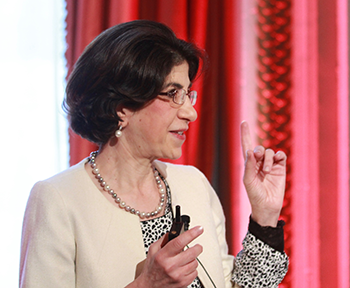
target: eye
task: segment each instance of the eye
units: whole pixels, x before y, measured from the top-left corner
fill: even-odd
[[[177,90],[175,89],[173,89],[167,92],[167,94],[171,97],[173,97],[177,92]]]

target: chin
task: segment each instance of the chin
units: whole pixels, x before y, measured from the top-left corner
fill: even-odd
[[[182,155],[182,149],[178,150],[180,151],[176,151],[175,154],[173,150],[173,153],[166,155],[165,154],[162,158],[161,156],[162,159],[175,160],[179,159]]]

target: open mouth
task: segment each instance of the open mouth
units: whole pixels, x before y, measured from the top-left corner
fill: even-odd
[[[172,133],[179,135],[184,135],[185,131],[181,130],[183,131],[169,131]]]
[[[181,137],[181,140],[184,136],[185,138],[185,131],[181,130],[183,131],[171,131],[171,133],[179,137]]]

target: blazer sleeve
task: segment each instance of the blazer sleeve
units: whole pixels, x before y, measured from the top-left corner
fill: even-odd
[[[217,237],[219,244],[220,249],[220,253],[222,261],[225,284],[225,288],[232,287],[239,288],[241,287],[232,282],[232,278],[234,262],[234,257],[228,254],[228,247],[226,239],[225,218],[222,206],[218,197],[216,193],[205,176],[203,175],[208,192],[210,196],[211,209],[216,227],[216,231]]]
[[[19,288],[32,287],[38,288],[45,287],[49,287],[53,288],[60,287],[75,287],[75,245],[73,225],[68,214],[66,205],[58,190],[48,182],[38,182],[33,188],[29,197],[24,217],[22,233]]]

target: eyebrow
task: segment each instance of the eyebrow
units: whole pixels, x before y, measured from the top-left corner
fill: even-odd
[[[167,84],[164,88],[168,88],[168,87],[172,86],[178,89],[182,89],[185,87],[179,83],[175,82],[171,82]],[[192,86],[192,82],[191,82],[188,88],[189,90]]]

